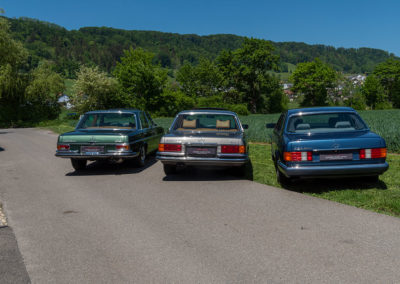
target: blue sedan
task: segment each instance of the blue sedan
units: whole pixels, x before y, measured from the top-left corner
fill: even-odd
[[[384,139],[370,130],[366,124],[354,109],[347,107],[321,107],[319,108],[312,108],[292,109],[282,114],[276,124],[267,124],[267,128],[274,128],[272,136],[272,158],[274,162],[278,181],[284,184],[296,178],[318,178],[364,176],[374,181],[378,180],[379,175],[383,173],[388,169],[386,144]]]

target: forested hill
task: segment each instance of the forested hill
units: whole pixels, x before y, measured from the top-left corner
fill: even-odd
[[[179,68],[185,60],[196,64],[202,56],[213,60],[223,48],[233,50],[239,48],[244,38],[239,36],[224,34],[205,36],[201,36],[189,34],[185,35],[152,31],[132,31],[102,27],[88,27],[70,31],[57,25],[32,19],[24,18],[15,19],[7,18],[10,22],[13,36],[24,43],[31,52],[32,56],[30,64],[34,66],[42,57],[56,62],[60,72],[67,77],[73,77],[80,63],[99,65],[110,72],[122,54],[124,49],[128,49],[130,46],[143,48],[156,54],[155,60],[163,66],[173,69]],[[394,55],[382,50],[369,48],[349,49],[320,45],[309,45],[304,43],[290,42],[272,42],[281,58],[281,62],[296,64],[300,62],[310,61],[317,57],[330,64],[336,69],[348,73],[360,73],[371,72],[376,65]],[[284,72],[286,64],[281,64]]]

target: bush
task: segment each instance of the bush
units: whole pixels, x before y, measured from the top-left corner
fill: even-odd
[[[380,102],[375,105],[375,109],[378,110],[380,110],[391,109],[392,107],[391,103],[387,101],[383,101],[385,102]]]
[[[250,113],[246,105],[247,104],[232,104],[224,103],[222,97],[220,96],[214,96],[210,97],[203,97],[198,99],[196,106],[199,107],[204,107],[223,108],[238,113],[236,114],[245,115],[249,115]]]
[[[161,95],[162,105],[159,110],[153,113],[155,116],[162,117],[175,116],[179,112],[186,109],[190,109],[194,107],[195,103],[194,99],[184,94],[179,90],[164,89],[163,93]]]
[[[347,100],[345,101],[345,105],[353,108],[357,110],[366,110],[367,106],[365,97],[364,96],[361,92],[357,92],[351,97]]]
[[[244,104],[238,104],[234,105],[232,104],[230,105],[226,105],[225,109],[226,108],[238,114],[239,115],[246,115],[246,116],[250,114],[249,110],[248,110],[246,105]]]

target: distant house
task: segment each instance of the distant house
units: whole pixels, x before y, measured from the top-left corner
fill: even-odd
[[[70,99],[68,95],[64,94],[62,94],[58,99],[58,103],[62,104],[64,106],[68,109],[70,109],[74,106],[70,103]]]
[[[290,90],[293,86],[293,84],[291,83],[284,83],[283,85],[283,89],[286,90]]]
[[[363,85],[366,79],[366,75],[357,74],[359,75],[348,76],[347,79],[352,82],[353,85]]]

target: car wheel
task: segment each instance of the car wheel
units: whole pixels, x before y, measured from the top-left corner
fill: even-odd
[[[176,174],[177,170],[177,169],[176,165],[167,164],[163,164],[164,171],[166,175],[169,175]]]
[[[82,170],[86,168],[87,160],[83,159],[71,159],[71,163],[73,168],[77,171],[78,171]]]
[[[282,187],[284,187],[290,184],[291,183],[291,179],[287,177],[283,174],[282,174],[278,168],[279,167],[276,167],[276,171],[277,181]]]
[[[139,155],[136,159],[136,162],[137,166],[141,167],[145,166],[146,156],[146,149],[144,145],[142,145],[139,150]]]

